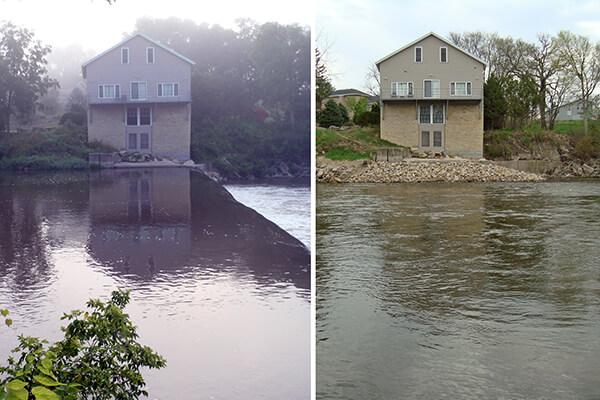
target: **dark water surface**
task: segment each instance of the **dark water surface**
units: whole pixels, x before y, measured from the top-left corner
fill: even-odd
[[[16,335],[22,333],[55,340],[60,337],[61,316],[63,312],[83,308],[90,297],[107,299],[111,291],[119,287],[132,290],[132,301],[126,310],[138,328],[141,342],[153,348],[167,359],[167,369],[145,371],[150,399],[307,399],[310,393],[310,259],[308,251],[302,243],[251,209],[236,202],[230,194],[200,173],[182,169],[149,169],[70,173],[0,174],[0,308],[9,308],[14,321],[11,328],[0,329],[0,363],[4,361],[17,342]],[[288,197],[285,187],[278,193]]]
[[[521,184],[317,185],[317,399],[482,399],[600,399],[600,181]]]

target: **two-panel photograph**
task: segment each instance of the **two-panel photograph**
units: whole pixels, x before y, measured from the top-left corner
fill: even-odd
[[[169,400],[600,399],[600,2],[427,0],[418,2],[394,1],[317,0],[291,3],[271,0],[195,3],[184,0],[0,0],[0,400]]]

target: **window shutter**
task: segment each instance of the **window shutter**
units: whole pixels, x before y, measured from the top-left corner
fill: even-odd
[[[455,95],[455,84],[453,81],[451,84],[451,90],[450,94],[453,95]]]
[[[396,86],[396,82],[392,82],[391,85],[391,94],[392,96],[396,96],[397,94]]]
[[[414,83],[410,82],[408,84],[408,95],[411,96],[413,95],[413,84]]]
[[[471,95],[472,94],[471,91],[471,82],[467,82],[466,86],[467,84],[466,92],[467,90],[467,95]]]
[[[99,98],[103,98],[104,97],[103,94],[104,94],[103,85],[99,85],[98,90],[99,88],[98,92],[98,96]]]
[[[120,96],[120,85],[116,84],[118,85],[115,85],[115,98],[119,98]]]
[[[163,85],[159,83],[158,86],[158,97],[162,97],[163,95],[162,86]]]
[[[178,96],[179,94],[178,87],[178,83],[175,83],[174,86],[174,96]]]

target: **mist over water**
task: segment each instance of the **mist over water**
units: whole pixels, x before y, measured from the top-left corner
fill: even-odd
[[[524,184],[319,185],[317,189],[317,399],[464,398],[548,398],[573,399],[600,397],[600,268],[600,182],[555,182]]]

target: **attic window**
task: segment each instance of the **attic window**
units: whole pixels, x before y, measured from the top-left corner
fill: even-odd
[[[155,62],[154,52],[154,48],[152,47],[148,47],[146,50],[146,62],[149,64],[151,64]]]
[[[447,63],[447,47],[440,47],[440,62],[443,63]]]
[[[415,47],[415,62],[419,63],[422,62],[422,47],[418,46],[420,47]]]
[[[128,64],[129,62],[129,48],[122,48],[121,51],[121,63],[124,64]]]

